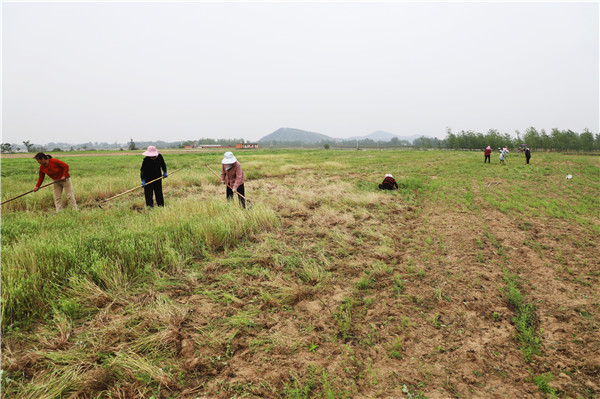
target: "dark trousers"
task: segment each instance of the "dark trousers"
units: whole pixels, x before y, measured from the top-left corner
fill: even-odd
[[[490,159],[490,155],[485,155],[484,162],[484,163],[488,162],[486,163],[491,163]]]
[[[394,188],[395,187],[385,184],[386,185],[382,184],[379,184],[379,189],[386,190],[393,190]]]
[[[526,164],[529,164],[530,158],[532,157],[528,156],[530,157],[526,157]]]
[[[162,189],[162,180],[158,180],[152,183],[144,185],[144,193],[147,206],[152,207],[154,206],[153,201],[153,194],[155,195],[157,206],[164,206],[164,201]]]
[[[226,196],[228,200],[233,200],[234,194],[232,189],[227,186],[226,191]],[[245,196],[245,194],[244,185],[242,184],[237,188],[237,192],[243,196]],[[245,199],[238,195],[239,202],[243,208],[246,208]]]

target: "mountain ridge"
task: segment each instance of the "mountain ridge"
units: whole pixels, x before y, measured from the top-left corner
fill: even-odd
[[[347,138],[335,138],[321,133],[313,132],[295,128],[280,128],[258,140],[259,143],[265,143],[274,141],[281,142],[297,142],[309,144],[314,144],[323,141],[340,142],[371,139],[376,142],[379,141],[388,142],[394,138],[396,138],[401,141],[407,141],[411,142],[414,140],[424,136],[423,135],[400,136],[395,134],[380,130],[375,131],[369,134],[362,136],[355,136]]]

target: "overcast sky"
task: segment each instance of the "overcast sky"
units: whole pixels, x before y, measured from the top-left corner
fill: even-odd
[[[45,144],[49,142],[107,142],[196,140],[203,137],[258,139],[282,127],[298,128],[341,138],[368,134],[379,129],[402,136],[421,134],[444,139],[447,126],[454,131],[472,130],[484,133],[493,128],[510,134],[528,127],[599,131],[599,2],[489,3],[417,3],[395,2],[364,3],[268,2],[192,3],[2,2],[2,142]]]

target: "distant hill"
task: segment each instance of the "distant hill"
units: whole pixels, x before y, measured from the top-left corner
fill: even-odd
[[[379,130],[364,136],[357,136],[341,139],[345,141],[348,140],[358,140],[369,139],[375,141],[389,142],[392,138],[396,137],[400,140],[403,140],[411,142],[418,138],[424,136],[422,135],[401,136],[384,131]]]
[[[398,136],[397,135],[387,132],[379,130],[374,132],[373,132],[365,136],[361,136],[353,138],[354,140],[359,139],[370,139],[374,141],[389,141],[393,138]]]
[[[312,144],[324,141],[333,141],[333,138],[323,134],[292,128],[280,128],[274,132],[260,139],[258,143],[263,143],[275,141],[280,142],[299,142],[308,144]]]

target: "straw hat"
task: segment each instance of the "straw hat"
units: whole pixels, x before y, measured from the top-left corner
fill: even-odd
[[[238,161],[237,160],[235,156],[234,156],[232,152],[226,152],[225,154],[224,152],[224,157],[222,161],[222,164],[233,164]]]
[[[145,151],[142,155],[151,157],[160,155],[159,154],[159,153],[155,146],[148,146],[147,151]]]

